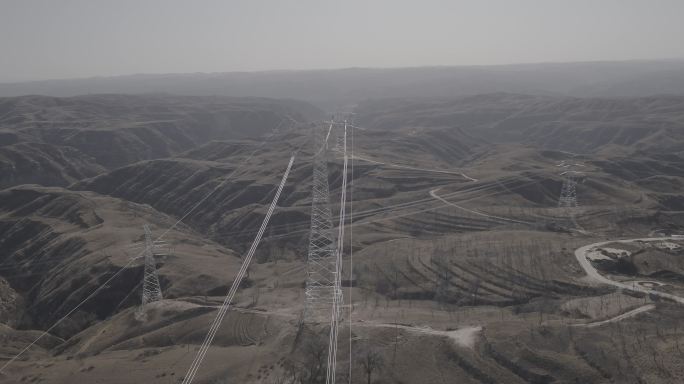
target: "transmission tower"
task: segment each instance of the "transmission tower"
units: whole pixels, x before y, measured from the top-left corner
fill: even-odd
[[[335,242],[333,236],[331,209],[329,203],[329,190],[326,143],[323,131],[315,128],[312,195],[311,222],[309,245],[307,260],[307,276],[305,294],[305,321],[311,323],[320,321],[328,316],[330,308],[334,301],[335,295],[340,293],[336,292],[336,261]]]
[[[136,313],[136,319],[143,321],[146,319],[146,308],[147,304],[163,299],[161,288],[158,277],[156,267],[156,256],[161,255],[160,249],[163,244],[158,242],[153,241],[149,227],[146,223],[144,226],[145,236],[143,256],[144,256],[144,272],[141,305]]]
[[[558,205],[561,208],[574,208],[578,206],[577,199],[577,194],[576,187],[578,183],[577,179],[578,175],[576,172],[568,171],[563,174],[564,178]]]
[[[575,227],[578,231],[585,232],[581,225],[577,221],[576,216],[578,204],[577,199],[577,187],[579,180],[583,177],[583,173],[572,170],[561,173],[564,178],[558,205],[562,210],[563,218],[561,222],[565,221],[562,225],[570,227]]]
[[[343,147],[344,145],[343,140],[345,139],[341,136],[337,136],[336,139],[335,147],[334,147],[333,151],[340,153],[343,151]]]
[[[347,145],[347,121],[344,122],[343,159],[342,181],[339,213],[338,236],[337,246],[335,252],[335,278],[332,305],[330,309],[330,319],[329,346],[326,379],[326,384],[335,384],[336,373],[337,355],[338,335],[340,320],[340,310],[343,305],[341,285],[342,263],[342,258],[344,245],[346,216],[347,171],[348,167]]]

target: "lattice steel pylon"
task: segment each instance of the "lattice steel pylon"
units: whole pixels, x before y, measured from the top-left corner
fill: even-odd
[[[568,222],[560,225],[572,226],[583,233],[585,231],[576,219],[577,209],[579,205],[577,199],[577,186],[580,179],[584,175],[580,172],[571,170],[561,173],[564,178],[558,205],[562,209],[563,219]]]
[[[577,193],[576,189],[578,182],[577,180],[578,174],[574,172],[566,172],[563,174],[564,178],[558,205],[561,208],[574,208],[578,206],[577,199]]]
[[[150,303],[163,299],[162,292],[157,273],[156,266],[156,255],[160,254],[159,250],[161,244],[153,240],[149,227],[146,223],[144,226],[145,235],[144,248],[144,274],[142,291],[141,304],[136,313],[136,319],[143,321],[146,319],[146,306]]]
[[[328,317],[336,294],[342,294],[336,290],[336,260],[335,241],[333,236],[332,217],[329,199],[329,191],[326,142],[323,130],[316,127],[314,131],[314,150],[311,219],[311,223],[308,254],[307,259],[307,275],[305,293],[305,312],[304,321],[310,323],[319,322]]]
[[[339,219],[337,241],[335,253],[335,280],[332,303],[330,311],[329,347],[326,374],[326,384],[335,384],[336,373],[338,337],[341,309],[343,302],[341,286],[342,264],[342,257],[344,249],[346,214],[347,176],[348,163],[347,148],[347,123],[345,120],[344,125],[344,135],[342,181],[339,211]]]

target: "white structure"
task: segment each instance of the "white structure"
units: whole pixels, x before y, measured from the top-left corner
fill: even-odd
[[[332,218],[329,202],[329,191],[326,144],[322,130],[315,128],[313,172],[311,224],[307,262],[307,274],[305,294],[305,321],[310,323],[317,322],[328,318],[330,309],[333,304],[334,296],[342,293],[335,290],[336,282],[336,256],[335,243],[333,235]],[[332,129],[333,122],[328,130]]]
[[[574,208],[578,206],[577,197],[577,193],[576,189],[578,182],[579,173],[573,171],[569,171],[563,173],[564,178],[558,205],[561,208]]]
[[[161,288],[158,277],[156,267],[156,256],[162,255],[161,249],[164,244],[153,241],[149,227],[146,223],[144,226],[145,235],[144,248],[144,273],[141,302],[141,305],[136,313],[136,319],[143,321],[146,319],[146,305],[152,302],[158,301],[163,299]]]
[[[344,127],[342,184],[341,189],[337,243],[335,255],[335,275],[332,305],[330,309],[330,321],[329,344],[326,384],[335,384],[336,376],[338,333],[340,321],[341,308],[343,305],[343,300],[341,287],[342,259],[344,246],[346,215],[347,170],[348,168],[347,143],[347,123],[345,120]]]

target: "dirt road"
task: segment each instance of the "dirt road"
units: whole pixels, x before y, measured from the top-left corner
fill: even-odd
[[[655,238],[644,238],[621,240],[612,240],[599,242],[591,244],[578,248],[575,252],[575,256],[587,275],[585,278],[590,283],[611,285],[619,288],[653,295],[672,300],[684,305],[684,297],[679,296],[651,289],[634,284],[627,284],[609,279],[599,273],[587,257],[587,254],[594,249],[612,243],[629,243],[637,241],[643,241],[648,242],[653,241],[674,240],[678,237],[659,237]]]
[[[618,322],[627,318],[633,317],[639,314],[655,309],[655,304],[647,304],[637,308],[621,314],[617,316],[604,320],[587,323],[574,324],[571,326],[578,327],[584,327],[591,328],[599,326],[610,323]]]

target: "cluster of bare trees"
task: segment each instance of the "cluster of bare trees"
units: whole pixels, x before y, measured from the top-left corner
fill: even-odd
[[[284,361],[282,365],[282,372],[273,380],[271,384],[321,384],[326,382],[328,350],[327,339],[324,332],[319,334],[309,329],[303,329],[301,333],[301,341],[290,355]],[[354,359],[352,363],[366,384],[371,384],[376,374],[384,368],[384,359],[380,351],[368,345],[361,345],[353,350]],[[341,382],[348,382],[347,372],[339,372],[337,376]],[[346,367],[347,365],[338,363],[338,367]]]
[[[323,337],[317,333],[304,331],[301,335],[303,340],[292,354],[285,359],[282,366],[283,372],[273,380],[273,384],[314,384],[325,383],[325,378],[327,363],[328,346]]]
[[[379,351],[368,346],[366,346],[357,354],[357,358],[356,363],[361,369],[366,379],[366,384],[371,384],[372,382],[373,374],[383,369],[384,367],[384,360],[382,356]]]

